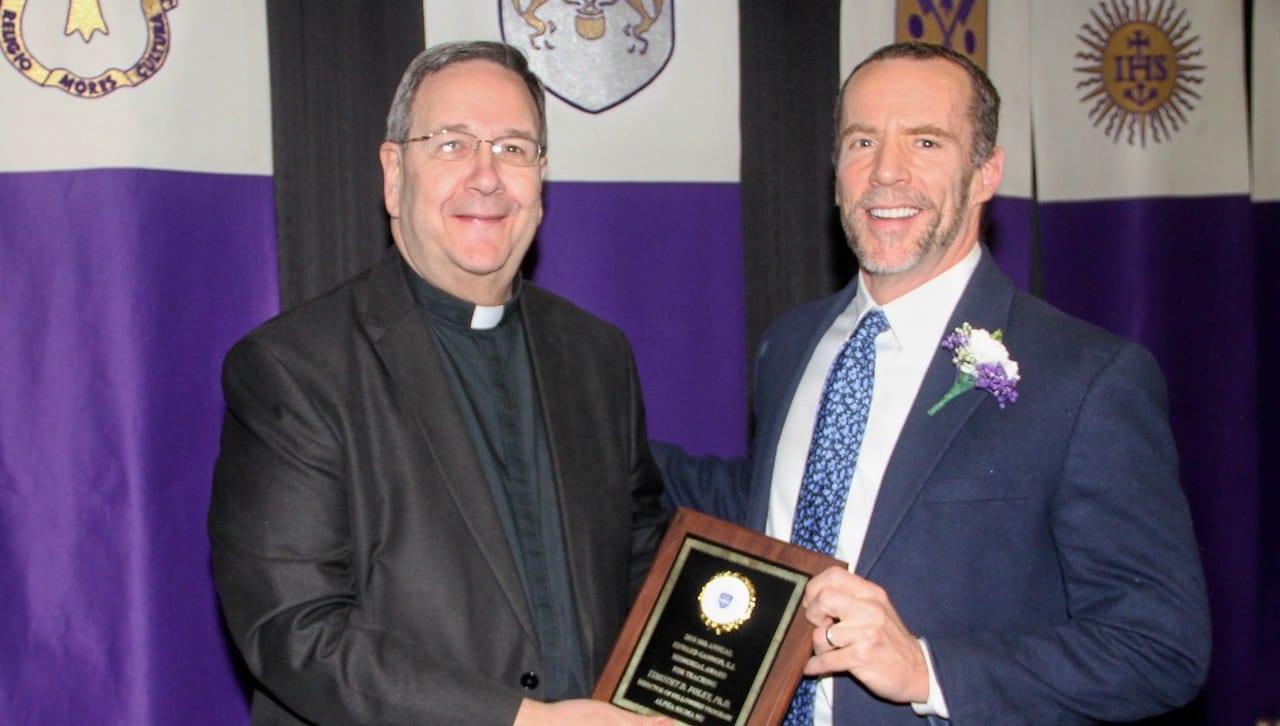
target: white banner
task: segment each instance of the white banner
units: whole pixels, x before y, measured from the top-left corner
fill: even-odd
[[[508,42],[523,50],[548,87],[549,179],[565,181],[666,181],[737,182],[739,177],[738,6],[733,0],[644,0],[639,11],[631,2],[600,6],[595,17],[583,17],[588,5],[526,3],[513,1],[460,3],[455,0],[423,0],[427,45],[460,40],[502,40],[505,20]],[[600,77],[611,60],[615,63],[610,75],[624,82],[616,91]],[[585,109],[615,103],[596,113]],[[669,52],[664,66],[657,59]]]
[[[0,134],[0,172],[119,167],[268,175],[272,172],[269,74],[264,3],[251,0],[204,2],[197,0],[103,0],[99,3],[61,0],[0,0],[0,25],[3,29],[0,96],[3,101],[3,130]]]
[[[1241,3],[1218,0],[1171,0],[1157,4],[1132,0],[1059,0],[1034,3],[1031,15],[1032,100],[1039,199],[1046,201],[1173,196],[1244,194],[1248,192],[1248,162]]]

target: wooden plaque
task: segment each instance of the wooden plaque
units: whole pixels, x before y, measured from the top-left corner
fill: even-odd
[[[831,566],[846,566],[838,560],[683,507],[675,515],[592,697],[637,713],[663,715],[688,724],[775,725],[782,721],[812,648],[813,628],[804,620],[800,607],[804,589],[811,576]]]

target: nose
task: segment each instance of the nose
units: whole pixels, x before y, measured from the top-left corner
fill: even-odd
[[[492,141],[477,140],[478,148],[470,161],[471,167],[466,182],[468,188],[486,195],[501,191],[503,187],[499,169],[500,165],[493,152]]]
[[[871,169],[870,180],[873,185],[886,186],[906,181],[909,177],[909,172],[904,153],[896,144],[886,143],[877,148]]]

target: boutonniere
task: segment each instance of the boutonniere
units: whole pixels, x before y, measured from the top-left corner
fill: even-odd
[[[995,397],[1000,409],[1017,400],[1016,386],[1020,378],[1017,363],[1011,359],[1003,343],[1001,329],[991,333],[984,329],[974,328],[967,321],[943,340],[941,346],[953,352],[952,363],[958,368],[955,383],[940,400],[926,412],[931,416],[954,398],[974,388],[987,391]]]

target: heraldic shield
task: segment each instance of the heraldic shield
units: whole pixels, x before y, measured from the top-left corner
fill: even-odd
[[[498,0],[503,41],[522,50],[549,92],[581,110],[599,113],[619,104],[643,89],[661,73],[672,55],[674,44],[674,0]]]

